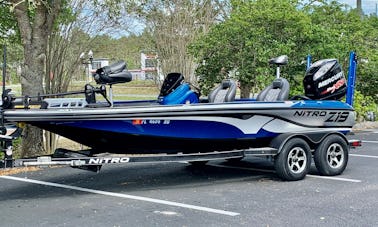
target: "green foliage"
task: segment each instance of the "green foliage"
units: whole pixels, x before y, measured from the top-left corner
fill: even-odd
[[[16,20],[14,16],[9,9],[9,5],[7,4],[0,4],[0,45],[5,44],[9,45],[11,43],[20,43],[20,38]]]
[[[286,0],[259,0],[257,1],[233,1],[233,10],[229,19],[211,29],[210,33],[195,43],[191,47],[191,51],[199,61],[200,65],[197,70],[197,73],[200,77],[200,83],[203,88],[211,87],[214,82],[219,82],[225,75],[220,75],[220,71],[223,67],[228,72],[236,69],[235,78],[241,82],[241,86],[253,87],[259,91],[266,83],[274,78],[274,68],[269,68],[268,59],[283,54],[291,56],[291,63],[284,70],[284,75],[294,80],[295,76],[303,72],[303,67],[298,66],[302,58],[298,53],[303,53],[303,45],[297,45],[308,39],[308,33],[310,21],[302,11],[298,10],[298,6],[295,2]]]
[[[354,108],[357,114],[357,119],[358,121],[362,121],[366,116],[368,112],[375,112],[375,116],[378,116],[378,106],[374,101],[374,99],[370,96],[364,96],[361,92],[357,91],[355,91],[354,98]]]
[[[358,55],[362,59],[368,59],[368,63],[360,63],[357,68],[357,89],[365,96],[371,96],[376,103],[378,99],[378,80],[376,75],[378,62],[378,19],[374,17],[362,17],[359,13],[336,1],[321,1],[315,4],[308,4],[308,1],[278,0],[259,0],[253,1],[233,0],[232,5],[232,10],[229,18],[213,27],[207,35],[202,37],[192,44],[189,51],[196,57],[198,64],[196,72],[202,89],[206,92],[213,84],[222,80],[227,74],[221,72],[222,67],[228,72],[237,71],[232,76],[239,80],[241,84],[256,91],[260,90],[273,80],[274,69],[267,64],[268,59],[284,54],[289,55],[289,65],[282,68],[282,76],[289,80],[291,87],[290,95],[303,94],[303,87],[302,83],[305,67],[301,63],[307,54],[311,54],[314,61],[327,58],[335,58],[339,60],[346,73],[348,69],[348,58],[350,50],[356,50]]]
[[[95,58],[98,57],[108,58],[112,61],[121,60],[125,60],[129,69],[140,69],[141,65],[140,61],[140,55],[142,51],[150,50],[153,49],[153,45],[148,33],[143,33],[140,35],[131,35],[127,37],[122,37],[118,39],[113,38],[105,35],[96,37],[91,44],[91,48],[95,54]]]

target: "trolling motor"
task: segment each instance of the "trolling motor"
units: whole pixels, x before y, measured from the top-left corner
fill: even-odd
[[[127,70],[127,66],[125,61],[119,61],[109,66],[105,66],[96,70],[96,72],[94,76],[96,83],[102,85],[100,86],[109,85],[109,101],[110,106],[113,106],[113,93],[112,86],[113,84],[129,82],[132,80],[132,74],[128,71]]]

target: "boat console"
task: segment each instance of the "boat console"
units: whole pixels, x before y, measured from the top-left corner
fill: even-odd
[[[184,76],[180,73],[169,73],[166,77],[161,88],[161,89],[160,93],[158,97],[158,101],[160,104],[167,105],[179,104],[190,103],[198,103],[199,101],[199,95],[190,88],[189,84],[184,81]]]

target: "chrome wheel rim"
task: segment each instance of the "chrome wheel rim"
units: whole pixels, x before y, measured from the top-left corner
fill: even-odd
[[[296,173],[300,173],[304,171],[307,165],[307,157],[306,153],[303,148],[299,147],[294,147],[296,148],[291,149],[288,155],[288,159],[287,161],[288,167],[289,167],[291,172]]]
[[[337,143],[334,143],[330,145],[327,150],[327,162],[330,167],[335,169],[338,168],[343,165],[344,159],[344,151],[341,145]]]

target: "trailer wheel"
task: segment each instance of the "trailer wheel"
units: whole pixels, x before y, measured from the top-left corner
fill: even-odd
[[[297,138],[292,138],[284,144],[279,154],[275,157],[274,164],[276,171],[278,176],[284,180],[293,181],[300,180],[304,178],[308,172],[311,164],[311,154],[309,145],[303,139]]]
[[[320,174],[327,176],[332,176],[341,174],[346,168],[348,162],[348,158],[349,148],[345,140],[339,135],[332,134],[325,138],[317,148],[314,155],[314,161],[317,168]]]

